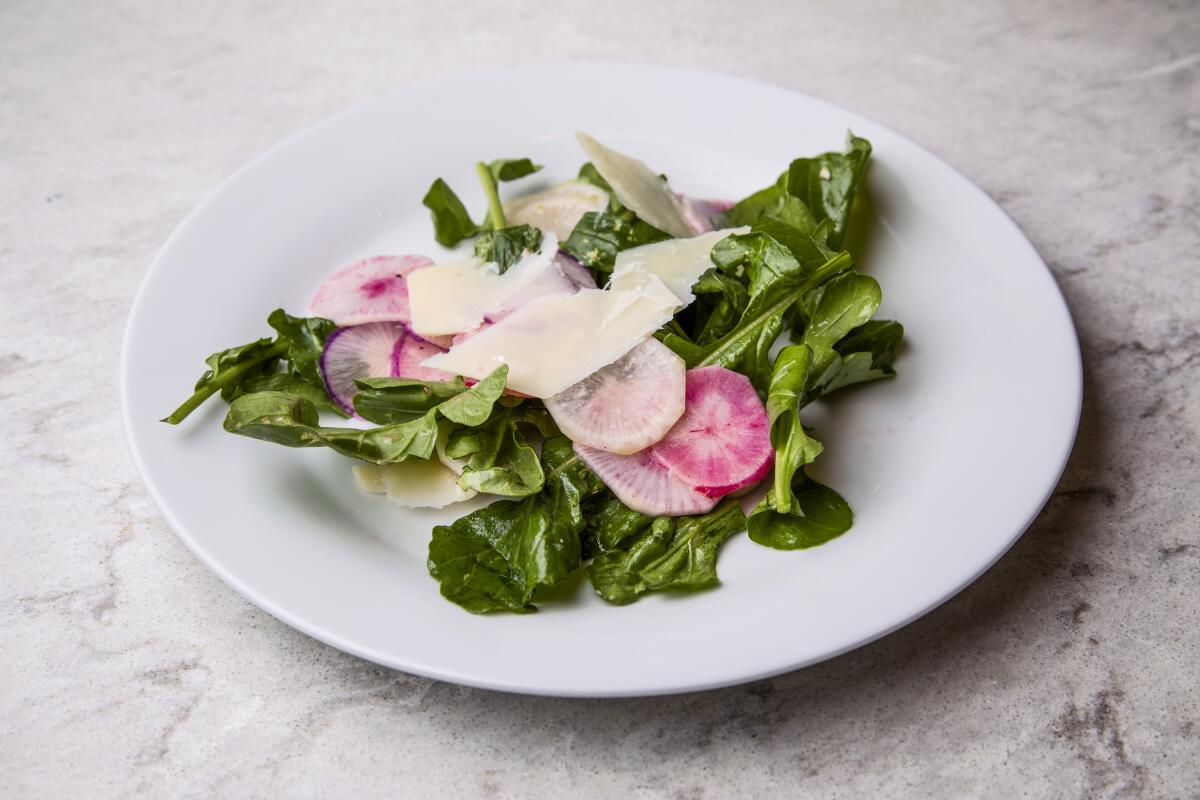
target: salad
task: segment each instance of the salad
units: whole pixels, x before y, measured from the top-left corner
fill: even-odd
[[[541,170],[530,158],[504,158],[475,166],[488,204],[479,223],[447,183],[437,178],[424,197],[438,243],[457,252],[440,264],[422,255],[380,255],[335,271],[316,291],[306,318],[275,309],[266,320],[275,334],[212,354],[191,396],[163,421],[176,425],[214,394],[228,402],[225,431],[290,447],[325,447],[351,459],[357,484],[402,506],[440,508],[484,494],[494,500],[431,532],[427,565],[443,596],[470,612],[532,612],[540,596],[581,568],[604,601],[625,605],[650,592],[699,590],[717,585],[717,556],[724,541],[743,530],[759,545],[788,550],[822,545],[850,529],[853,515],[844,498],[805,472],[824,447],[800,421],[805,406],[853,384],[890,376],[904,328],[896,321],[873,319],[882,298],[877,281],[855,270],[845,246],[872,147],[851,133],[845,150],[792,161],[773,184],[734,203],[700,200],[676,193],[663,175],[582,133],[577,136],[587,159],[573,180],[502,199],[501,188]]]

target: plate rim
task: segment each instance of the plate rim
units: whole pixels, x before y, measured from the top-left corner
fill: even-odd
[[[164,268],[166,257],[186,229],[246,174],[293,143],[347,119],[393,103],[414,91],[429,91],[470,82],[482,73],[474,72],[435,81],[422,81],[317,121],[275,142],[220,181],[177,223],[142,276],[128,309],[118,362],[118,387],[125,441],[141,481],[174,534],[201,563],[231,589],[280,622],[327,645],[372,662],[418,676],[471,687],[523,695],[580,698],[650,697],[713,690],[770,678],[835,658],[892,634],[950,601],[994,566],[1025,533],[1041,513],[1059,485],[1075,446],[1082,415],[1084,389],[1082,356],[1077,327],[1059,283],[1037,249],[1004,208],[957,167],[897,130],[853,109],[779,84],[717,71],[622,60],[569,60],[527,63],[489,71],[488,78],[560,68],[646,70],[691,79],[718,78],[762,89],[787,92],[828,111],[856,117],[889,133],[924,156],[940,164],[993,209],[1046,273],[1057,305],[1068,323],[1073,368],[1069,376],[1074,397],[1070,433],[1043,495],[992,558],[937,599],[890,626],[817,656],[721,679],[639,689],[545,689],[429,665],[367,648],[294,614],[262,595],[211,556],[175,515],[146,464],[138,444],[130,398],[131,382],[130,345],[151,284]]]

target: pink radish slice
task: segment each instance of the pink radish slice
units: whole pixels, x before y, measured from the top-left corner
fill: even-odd
[[[719,366],[710,366],[689,370],[686,377],[686,407],[682,416],[662,440],[651,448],[656,459],[669,469],[672,476],[709,497],[717,498],[762,479],[772,466],[774,453],[769,440],[769,421],[763,404],[746,376]]]
[[[440,370],[421,366],[422,361],[446,350],[418,337],[410,334],[396,343],[392,354],[390,373],[391,377],[404,378],[426,381],[451,381],[455,376]]]
[[[680,199],[683,203],[683,217],[696,234],[701,234],[713,231],[716,227],[714,222],[715,218],[730,208],[734,205],[725,201],[695,199],[679,194]]]
[[[636,347],[624,356],[556,395],[543,401],[562,432],[576,443],[618,454],[631,454],[650,446],[664,437],[685,411],[685,365],[682,359],[658,340],[651,338]]]
[[[391,321],[408,322],[410,318],[408,293],[405,278],[410,272],[433,265],[431,259],[417,255],[379,256],[359,261],[334,273],[318,289],[310,305],[310,310],[313,315],[327,318],[342,326],[358,325],[366,323]]]
[[[556,255],[555,262],[565,277],[578,289],[588,288],[593,289],[598,288],[593,275],[591,271],[582,265],[579,261],[569,254],[561,251]]]
[[[319,367],[328,392],[333,400],[348,413],[354,414],[352,399],[357,390],[355,380],[367,377],[388,377],[392,375],[393,354],[407,337],[406,327],[397,322],[377,322],[355,326],[338,328],[327,337],[319,363]]]
[[[651,448],[629,455],[621,455],[575,443],[573,450],[600,478],[626,506],[642,513],[654,516],[679,516],[706,513],[716,505],[718,499],[706,496],[672,476],[670,470],[657,460]]]

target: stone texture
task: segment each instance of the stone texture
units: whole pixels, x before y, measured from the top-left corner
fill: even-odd
[[[7,425],[0,448],[0,796],[15,797],[393,796],[667,798],[764,797],[1200,797],[1200,492],[1200,311],[1200,10],[1195,3],[845,2],[836,4],[635,2],[287,3],[73,3],[9,0],[0,9],[0,398]],[[124,319],[137,283],[173,226],[229,172],[283,137],[335,112],[429,79],[518,62],[583,58],[648,60],[734,72],[802,90],[863,112],[927,145],[989,191],[1020,224],[1052,267],[1080,327],[1087,375],[1083,426],[1071,464],[1048,508],[1007,557],[955,600],[883,641],[807,670],[739,688],[658,700],[574,701],[508,696],[446,685],[377,668],[296,634],[224,588],[172,536],[135,477],[119,424],[115,369]]]

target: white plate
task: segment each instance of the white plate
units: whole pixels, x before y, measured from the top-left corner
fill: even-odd
[[[1058,480],[1075,436],[1081,399],[1081,365],[1075,332],[1060,293],[1037,253],[1002,211],[959,173],[908,140],[862,117],[803,95],[731,77],[649,66],[578,64],[518,68],[425,88],[337,117],[278,146],[227,181],[175,230],[145,279],[128,322],[122,364],[123,409],[134,455],[150,491],[183,541],[228,584],[277,618],[333,646],[392,667],[453,682],[526,693],[575,696],[627,696],[704,689],[767,676],[830,658],[902,626],[958,592],[1004,553],[1037,514]],[[899,318],[908,332],[896,379],[859,389],[806,417],[826,446],[814,475],[840,490],[857,512],[853,530],[829,544],[808,551],[778,552],[735,536],[720,553],[720,588],[691,596],[651,596],[627,607],[606,606],[582,582],[529,616],[472,616],[441,598],[424,565],[430,528],[461,514],[404,512],[355,488],[347,461],[328,451],[287,449],[222,432],[223,403],[212,401],[178,428],[156,422],[188,394],[207,353],[266,334],[265,315],[278,305],[300,314],[322,276],[348,261],[382,252],[437,252],[421,197],[433,178],[443,176],[475,211],[484,206],[472,172],[476,159],[527,155],[546,165],[546,178],[569,177],[584,159],[571,134],[581,128],[665,171],[679,190],[698,196],[736,198],[770,183],[793,157],[841,147],[847,128],[872,140],[876,152],[868,183],[876,220],[862,264],[885,288],[881,318]]]

